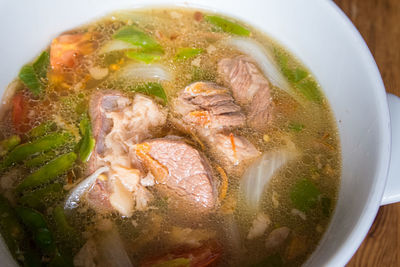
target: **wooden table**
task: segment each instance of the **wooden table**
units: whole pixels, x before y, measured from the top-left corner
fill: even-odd
[[[382,76],[387,91],[400,96],[400,0],[335,0],[335,2],[347,15],[353,22],[358,29],[368,45],[376,61]],[[381,207],[373,225],[362,244],[347,266],[351,267],[356,266],[400,266],[400,203]]]

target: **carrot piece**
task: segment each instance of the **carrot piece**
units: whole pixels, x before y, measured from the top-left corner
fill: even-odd
[[[187,114],[193,118],[195,123],[201,125],[208,125],[211,121],[210,116],[208,111],[193,111]]]
[[[164,184],[166,183],[166,179],[168,176],[168,172],[167,168],[149,155],[150,150],[151,148],[149,144],[147,143],[137,144],[135,150],[136,154],[143,162],[153,175],[158,183],[160,184]]]
[[[230,139],[232,146],[233,155],[236,161],[237,162],[238,162],[237,155],[236,145],[235,144],[234,137],[233,133],[230,133]]]
[[[219,197],[220,201],[221,201],[226,197],[228,186],[228,177],[223,168],[219,166],[216,167],[216,168],[220,175],[222,180],[222,185],[221,183]]]

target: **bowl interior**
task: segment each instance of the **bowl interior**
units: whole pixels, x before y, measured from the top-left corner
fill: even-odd
[[[349,21],[337,7],[329,1],[311,0],[306,2],[299,0],[292,1],[270,0],[266,1],[248,0],[244,2],[240,0],[199,0],[195,1],[171,0],[120,0],[116,1],[100,0],[75,0],[54,2],[50,0],[34,1],[0,1],[0,35],[2,39],[0,53],[0,91],[3,95],[6,86],[17,74],[22,65],[35,57],[57,34],[118,9],[141,7],[148,5],[174,5],[198,7],[220,12],[243,20],[262,30],[288,48],[308,66],[317,78],[332,107],[340,133],[343,166],[341,187],[338,205],[330,226],[319,246],[306,264],[312,266],[340,266],[346,263],[359,245],[367,232],[378,209],[385,184],[390,148],[389,122],[385,91],[378,70],[372,57],[361,37]],[[3,243],[0,241],[0,257],[4,266],[13,266],[12,260]]]

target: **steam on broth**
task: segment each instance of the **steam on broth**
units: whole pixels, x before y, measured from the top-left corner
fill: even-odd
[[[317,245],[329,223],[336,203],[341,168],[338,132],[328,103],[310,71],[278,43],[246,24],[220,15],[189,9],[153,9],[117,12],[92,23],[61,34],[32,62],[22,67],[18,78],[10,84],[1,108],[0,136],[1,175],[0,226],[2,235],[16,261],[21,265],[84,266],[298,266],[305,262]]]

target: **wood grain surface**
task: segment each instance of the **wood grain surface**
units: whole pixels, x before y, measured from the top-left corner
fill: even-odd
[[[362,35],[370,49],[376,61],[382,76],[387,91],[400,96],[400,0],[335,0],[335,2],[347,15],[351,19]],[[360,266],[364,267],[368,266],[400,266],[400,203],[387,205],[380,208],[374,223],[362,244],[347,266],[349,267]]]

